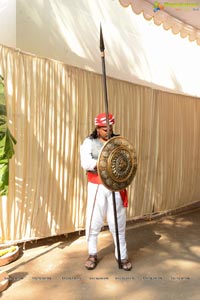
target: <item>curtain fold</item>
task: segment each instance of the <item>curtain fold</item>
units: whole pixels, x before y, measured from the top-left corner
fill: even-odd
[[[49,59],[39,57],[0,45],[0,74],[4,76],[7,102],[8,125],[11,132],[16,139],[15,154],[10,163],[10,180],[8,197],[0,197],[0,238],[1,242],[12,240],[24,240],[51,236],[76,231],[84,228],[86,203],[86,176],[80,165],[79,149],[83,139],[94,130],[94,116],[104,110],[104,101],[102,81],[102,76],[91,72],[80,69]],[[128,188],[129,204],[127,215],[129,221],[135,217],[176,208],[198,201],[200,192],[199,181],[200,157],[199,153],[200,143],[200,126],[199,121],[200,103],[198,98],[183,96],[160,91],[107,77],[109,109],[116,117],[116,123],[114,131],[129,139],[136,149],[138,160],[138,169],[133,182]]]

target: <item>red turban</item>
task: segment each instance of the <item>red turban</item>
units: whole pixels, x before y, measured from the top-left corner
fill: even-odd
[[[107,125],[106,118],[106,113],[101,113],[95,117],[95,126],[105,126]],[[114,116],[110,113],[108,115],[109,125],[113,125],[115,122]]]

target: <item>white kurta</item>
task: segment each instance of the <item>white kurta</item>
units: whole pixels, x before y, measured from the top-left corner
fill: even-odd
[[[118,257],[116,241],[115,225],[114,218],[113,206],[112,191],[108,190],[103,184],[95,184],[88,181],[87,211],[86,212],[86,236],[88,244],[88,252],[92,255],[97,254],[97,238],[100,231],[103,225],[105,217],[106,217],[108,225],[113,237],[115,246],[115,254],[116,258]],[[115,192],[115,197],[117,213],[118,228],[121,259],[127,259],[127,250],[125,237],[126,217],[126,209],[123,205],[121,197],[119,192]],[[92,147],[93,147],[93,143],[98,142],[98,144],[94,146],[96,150],[99,146],[99,152],[103,145],[94,139],[86,138],[80,148],[81,162],[81,166],[87,171],[95,171],[96,166],[97,162],[97,157],[94,157]]]

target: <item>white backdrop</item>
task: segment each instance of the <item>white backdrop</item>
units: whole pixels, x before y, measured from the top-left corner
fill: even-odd
[[[16,47],[16,0],[0,0],[0,43],[8,46],[15,47]]]

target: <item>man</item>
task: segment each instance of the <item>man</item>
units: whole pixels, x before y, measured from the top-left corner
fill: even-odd
[[[109,133],[108,131],[105,112],[95,116],[95,129],[84,141],[80,148],[81,162],[81,166],[87,171],[88,181],[87,212],[86,210],[86,235],[89,255],[85,263],[85,266],[89,271],[95,268],[97,264],[97,243],[98,235],[103,225],[105,216],[107,219],[109,229],[112,234],[115,246],[115,256],[117,260],[118,258],[116,238],[114,216],[113,210],[112,191],[108,190],[102,183],[97,173],[97,163],[99,152],[110,136],[111,137],[116,136],[113,132],[113,125],[115,121],[113,114],[108,114],[109,126]],[[125,237],[126,217],[126,209],[121,196],[120,192],[115,192],[115,197],[117,213],[119,237],[122,270],[130,271],[132,267],[131,263],[128,261],[128,257]]]

